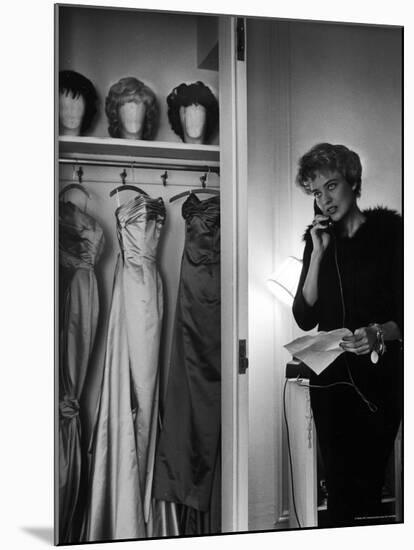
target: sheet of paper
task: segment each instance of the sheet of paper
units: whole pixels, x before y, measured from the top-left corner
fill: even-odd
[[[349,336],[353,334],[349,329],[341,328],[328,332],[321,331],[311,336],[304,336],[296,339],[284,346],[291,354],[294,357],[300,360],[313,370],[317,375],[322,372],[340,355],[345,352],[339,345],[344,336]]]

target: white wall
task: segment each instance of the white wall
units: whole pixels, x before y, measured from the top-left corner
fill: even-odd
[[[274,330],[275,322],[273,301],[265,285],[266,277],[272,272],[275,261],[275,251],[273,229],[274,214],[276,126],[271,122],[275,116],[275,105],[273,101],[272,54],[272,22],[250,21],[247,28],[247,76],[248,122],[248,202],[249,324],[249,530],[272,528],[277,514],[275,507],[282,489],[277,478],[278,447],[277,440],[281,433],[275,426],[275,398],[277,371],[275,367]]]
[[[294,23],[290,25],[291,61],[291,170],[295,172],[297,159],[314,144],[323,141],[345,144],[360,154],[363,167],[363,176],[361,206],[365,207],[382,204],[401,211],[401,158],[402,154],[401,139],[401,87],[402,79],[400,58],[402,53],[401,32],[396,28],[319,24]],[[312,208],[307,197],[295,188],[293,204],[292,230],[298,236],[312,215]],[[296,241],[294,253],[300,253],[301,243]]]
[[[265,279],[289,255],[303,256],[302,233],[312,217],[312,200],[293,184],[298,158],[317,142],[326,141],[348,145],[359,153],[363,164],[362,207],[380,204],[401,210],[401,36],[400,29],[333,24],[266,21],[255,18],[248,23],[248,123],[249,145],[249,316],[250,389],[249,508],[251,529],[270,529],[286,509],[287,466],[282,456],[283,427],[282,400],[284,368],[289,356],[282,345],[301,333],[293,321],[290,310],[276,301],[266,288]]]

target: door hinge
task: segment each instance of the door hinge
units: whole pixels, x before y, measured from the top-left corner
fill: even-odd
[[[237,18],[237,60],[240,61],[245,61],[245,22],[244,18],[239,17],[241,18]]]
[[[243,340],[239,340],[239,374],[245,374],[248,367],[248,359],[246,355],[246,341],[244,338]]]

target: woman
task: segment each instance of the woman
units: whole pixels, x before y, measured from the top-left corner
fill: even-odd
[[[401,419],[402,407],[402,358],[401,343],[403,326],[402,297],[402,219],[396,212],[383,208],[361,210],[357,203],[361,190],[361,163],[358,155],[344,146],[323,143],[315,146],[300,159],[296,183],[315,198],[315,216],[304,237],[305,243],[302,272],[293,306],[293,314],[301,329],[310,330],[317,325],[320,332],[346,327],[354,333],[341,342],[344,353],[319,375],[312,374],[310,381],[311,402],[327,482],[329,526],[381,523],[381,496],[386,468]]]

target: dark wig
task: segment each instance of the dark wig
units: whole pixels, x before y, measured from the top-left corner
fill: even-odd
[[[171,127],[176,134],[184,141],[184,133],[181,122],[179,110],[182,106],[187,107],[191,105],[202,105],[206,110],[206,124],[204,141],[208,142],[217,130],[219,122],[219,110],[218,101],[211,91],[210,88],[200,81],[188,85],[183,83],[173,89],[171,93],[167,96],[168,112],[168,116]]]
[[[89,79],[77,72],[70,70],[59,71],[59,94],[71,94],[74,100],[75,99],[82,95],[85,102],[85,110],[81,124],[80,133],[83,134],[88,130],[97,112],[97,106],[96,106],[98,97],[94,86]]]
[[[320,143],[311,148],[312,149],[300,158],[299,163],[298,172],[296,178],[296,183],[308,193],[311,193],[310,188],[310,182],[314,180],[316,176],[316,172],[324,173],[326,171],[337,172],[342,175],[351,187],[356,186],[354,192],[358,198],[361,194],[361,182],[362,168],[359,155],[343,145],[334,145],[327,143]]]
[[[142,102],[146,105],[144,124],[142,136],[142,140],[150,140],[154,139],[158,127],[159,109],[157,100],[153,91],[142,82],[134,77],[124,77],[114,84],[111,87],[106,98],[105,109],[109,124],[108,129],[110,136],[116,138],[121,137],[121,123],[119,117],[119,108],[123,105],[129,102]]]

